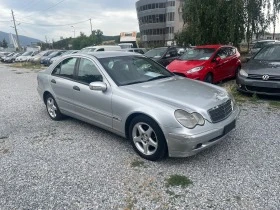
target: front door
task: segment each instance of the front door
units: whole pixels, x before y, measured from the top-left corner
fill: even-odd
[[[214,64],[214,80],[215,82],[220,81],[224,79],[228,73],[228,64],[229,60],[227,52],[225,48],[220,48],[222,49],[219,49],[215,57],[215,58],[220,57],[221,59],[219,63]]]
[[[112,92],[109,84],[105,78],[102,75],[93,61],[86,58],[81,58],[78,66],[78,70],[76,78],[77,82],[73,88],[74,92],[73,93],[73,97],[76,108],[76,114],[93,122],[102,125],[106,127],[112,128],[112,109],[111,104]],[[103,92],[101,91],[92,90],[89,88],[89,84],[96,81],[101,81],[107,84],[107,90]]]

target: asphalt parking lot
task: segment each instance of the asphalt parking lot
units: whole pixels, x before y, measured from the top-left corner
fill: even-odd
[[[245,103],[241,105],[241,111],[236,129],[221,143],[195,156],[187,158],[169,158],[159,162],[150,162],[142,159],[136,155],[128,141],[111,133],[74,119],[68,118],[60,122],[53,122],[48,116],[43,103],[37,93],[36,71],[13,68],[0,63],[0,197],[0,209],[147,209],[275,209],[280,209],[280,201],[280,108],[271,108],[266,103],[255,104]],[[179,186],[166,186],[167,180],[171,175],[182,175],[188,177],[193,183],[184,188]]]

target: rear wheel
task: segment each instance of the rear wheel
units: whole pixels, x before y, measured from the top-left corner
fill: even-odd
[[[161,129],[155,121],[150,118],[143,115],[142,115],[135,117],[132,121],[129,128],[129,138],[135,151],[143,158],[144,158],[148,160],[155,161],[161,159],[166,156],[167,152],[167,146],[165,138],[163,133]]]
[[[63,117],[54,98],[51,94],[48,94],[46,97],[46,105],[47,111],[51,119],[57,121],[61,120]]]
[[[213,77],[211,73],[208,73],[205,78],[204,81],[208,83],[211,83],[212,85],[213,81]]]

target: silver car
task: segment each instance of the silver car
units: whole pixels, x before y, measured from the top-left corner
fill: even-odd
[[[142,157],[149,160],[157,160],[166,156],[175,157],[185,157],[193,155],[219,142],[235,127],[239,109],[235,104],[234,100],[223,88],[177,76],[170,72],[154,61],[140,54],[121,52],[95,52],[93,53],[68,55],[56,61],[48,68],[38,74],[38,91],[46,106],[47,111],[51,119],[56,120],[62,119],[64,115],[70,116],[98,126],[129,139],[137,153]]]

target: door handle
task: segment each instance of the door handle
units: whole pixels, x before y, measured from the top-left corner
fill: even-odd
[[[73,89],[77,91],[80,91],[80,88],[77,86],[73,86]]]
[[[55,84],[56,84],[56,81],[53,79],[50,81]]]

